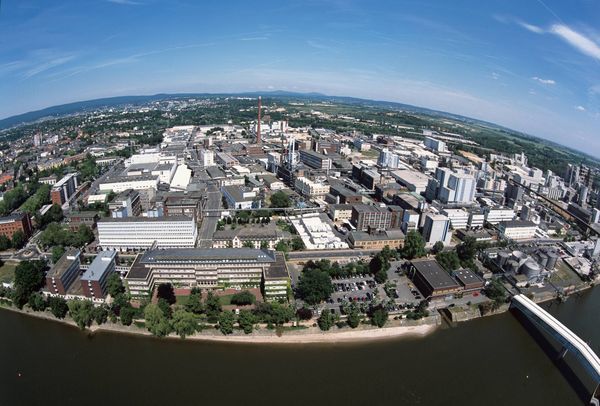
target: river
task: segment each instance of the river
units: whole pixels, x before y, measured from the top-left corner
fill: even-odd
[[[453,328],[443,328],[424,338],[406,338],[351,344],[262,345],[168,340],[103,332],[91,335],[69,326],[0,309],[0,406],[53,404],[70,405],[154,405],[168,404],[189,405],[268,405],[277,403],[294,405],[581,405],[575,392],[552,362],[518,321],[509,313],[463,323]],[[599,351],[600,335],[600,287],[548,308],[553,314]]]

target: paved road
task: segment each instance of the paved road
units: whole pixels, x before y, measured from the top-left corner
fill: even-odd
[[[287,255],[289,260],[305,260],[312,259],[335,258],[343,258],[354,257],[369,256],[375,253],[380,252],[380,250],[364,250],[342,249],[336,250],[313,250],[309,251],[289,252]]]
[[[220,211],[213,211],[221,208],[222,200],[222,195],[216,186],[210,184],[209,189],[206,195],[206,199],[204,203],[204,210],[214,210],[207,213],[202,220],[202,222],[199,230],[198,243],[199,248],[212,248],[212,238],[217,226],[217,223],[220,218]]]

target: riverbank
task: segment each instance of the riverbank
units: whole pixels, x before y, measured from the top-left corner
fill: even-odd
[[[386,327],[380,328],[364,324],[354,329],[347,327],[340,329],[334,327],[329,331],[324,332],[317,327],[310,326],[300,329],[278,331],[263,327],[250,334],[245,334],[239,330],[230,335],[224,335],[214,328],[210,327],[193,335],[186,336],[185,340],[260,344],[300,344],[323,343],[355,343],[405,337],[423,337],[435,331],[439,324],[425,324],[403,325],[401,321],[391,319]],[[147,330],[134,325],[126,326],[108,322],[99,326],[93,325],[85,330],[92,334],[104,332],[122,334],[147,336],[154,337]],[[59,319],[48,312],[34,312],[1,305],[0,308],[17,313],[59,323],[78,328],[75,322],[71,318]],[[182,340],[179,336],[173,333],[164,338],[171,339]]]

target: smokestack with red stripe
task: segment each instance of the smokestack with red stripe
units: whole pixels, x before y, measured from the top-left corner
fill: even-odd
[[[259,144],[261,143],[261,96],[259,96],[258,99],[258,119],[257,128],[256,143]]]

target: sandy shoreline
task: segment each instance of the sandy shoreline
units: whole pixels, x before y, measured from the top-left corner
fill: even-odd
[[[272,330],[267,331],[263,329],[248,335],[238,332],[231,335],[223,335],[215,329],[211,331],[207,330],[185,338],[188,341],[206,341],[257,344],[300,344],[323,343],[356,343],[377,340],[406,337],[423,337],[433,332],[438,326],[431,324],[410,326],[389,326],[380,328],[361,326],[354,330],[346,329],[340,331],[332,330],[324,333],[316,327],[310,327],[304,330],[290,331],[284,331],[280,337]],[[108,323],[99,326],[94,324],[86,331],[92,334],[99,333],[110,333],[154,337],[147,330],[133,326],[125,326]],[[4,309],[28,316],[56,322],[73,327],[78,328],[72,319],[58,319],[48,313],[31,312],[3,306],[0,309]],[[166,339],[183,340],[177,335],[172,332]]]

